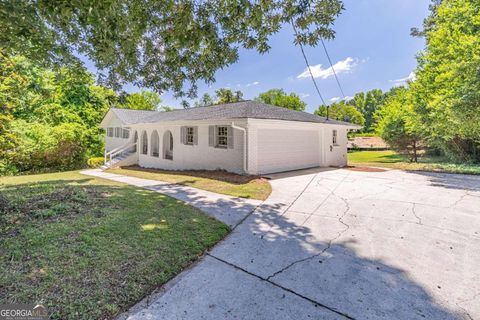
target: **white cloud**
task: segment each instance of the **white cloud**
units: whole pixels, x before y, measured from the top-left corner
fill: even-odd
[[[254,81],[254,82],[246,84],[246,87],[255,86],[260,84],[260,82],[256,81]]]
[[[347,96],[342,100],[348,101],[353,99],[355,97],[351,96]]]
[[[411,82],[416,80],[416,76],[414,72],[412,71],[407,77],[394,80],[389,80],[389,82],[390,82],[398,84],[402,84],[407,82]]]
[[[339,97],[334,97],[329,100],[332,102],[336,102],[342,99]]]
[[[358,63],[358,59],[350,57],[348,57],[344,60],[339,61],[333,65],[333,71],[331,67],[323,69],[321,64],[310,66],[310,68],[314,78],[319,78],[326,79],[334,75],[334,71],[335,71],[337,75],[343,73],[347,73],[351,71]],[[310,77],[310,73],[307,67],[302,73],[297,76],[297,79],[305,78]]]
[[[303,98],[309,97],[311,95],[307,93],[300,93],[300,97]]]

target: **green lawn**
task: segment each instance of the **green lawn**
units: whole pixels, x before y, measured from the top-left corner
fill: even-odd
[[[126,167],[106,170],[107,172],[142,178],[162,181],[184,185],[222,194],[245,198],[264,200],[271,194],[271,186],[267,180],[257,177],[239,175],[222,171],[168,171],[164,170],[148,169],[137,167]]]
[[[229,231],[228,226],[179,201],[158,193],[81,175],[77,172],[62,173],[0,178],[0,303],[42,303],[46,305],[53,319],[97,319],[112,318],[169,280],[194,261],[207,249],[224,237]]]
[[[360,166],[370,166],[385,167],[405,170],[428,171],[453,173],[470,174],[480,174],[480,165],[462,164],[447,162],[443,157],[421,157],[418,163],[414,163],[410,162],[401,155],[392,151],[388,150],[386,151],[354,151],[348,153],[348,161],[349,165]]]

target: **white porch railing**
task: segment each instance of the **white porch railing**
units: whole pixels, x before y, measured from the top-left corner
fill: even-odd
[[[136,149],[137,142],[132,142],[116,148],[111,150],[108,152],[105,151],[104,156],[104,164],[107,165],[107,159],[109,160],[108,163],[110,168],[112,165],[112,159],[114,159],[117,155],[125,153],[125,152],[133,147]]]

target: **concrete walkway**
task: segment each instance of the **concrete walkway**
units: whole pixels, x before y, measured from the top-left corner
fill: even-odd
[[[272,176],[272,195],[236,226],[231,234],[189,269],[181,273],[160,290],[120,316],[120,319],[379,319],[480,319],[480,176],[452,175],[392,170],[377,172],[326,170],[309,170]],[[250,209],[257,204],[248,204]],[[239,203],[232,202],[238,209]]]
[[[215,193],[186,186],[164,182],[121,175],[104,172],[99,169],[93,169],[79,172],[82,174],[124,183],[135,186],[158,192],[185,202],[199,209],[232,227],[236,226],[239,223],[259,205],[263,201],[239,198]]]

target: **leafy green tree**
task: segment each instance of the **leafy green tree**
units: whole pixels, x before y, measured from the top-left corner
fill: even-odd
[[[203,107],[213,105],[215,102],[213,98],[207,93],[204,93],[200,100],[195,102],[194,105],[196,107]]]
[[[373,132],[375,125],[375,120],[374,115],[376,111],[383,103],[385,96],[381,89],[374,89],[367,92],[362,92],[356,93],[353,99],[347,103],[356,107],[358,111],[362,113],[365,120],[365,124],[362,132]]]
[[[49,66],[76,62],[75,51],[89,57],[103,73],[100,78],[119,89],[122,83],[131,82],[142,88],[149,88],[160,93],[169,89],[181,95],[187,93],[193,98],[196,91],[196,84],[200,79],[212,83],[216,71],[237,61],[239,48],[254,49],[263,54],[270,49],[268,42],[271,35],[277,33],[284,23],[296,25],[298,33],[293,42],[316,46],[321,38],[330,39],[334,38],[333,22],[343,9],[341,0],[295,1],[290,0],[268,1],[244,1],[240,3],[228,1],[173,1],[131,0],[126,2],[114,1],[67,1],[63,2],[39,0],[35,1],[0,1],[0,48],[4,48],[11,55],[21,53],[30,59]]]
[[[283,89],[272,89],[260,94],[255,100],[260,102],[290,109],[300,111],[305,111],[306,103],[302,101],[298,95],[294,93],[291,93],[287,95]]]
[[[118,105],[119,108],[122,108],[138,110],[157,110],[160,106],[161,100],[160,95],[155,92],[142,90],[141,92],[137,92],[131,93],[126,95],[125,99],[125,103]]]
[[[363,126],[365,122],[365,120],[361,112],[358,111],[354,106],[346,104],[345,100],[340,102],[331,104],[328,111],[328,115],[330,119],[335,119],[337,120],[350,122],[358,125]],[[314,114],[325,117],[327,116],[327,106],[321,105],[314,113]]]
[[[72,168],[72,164],[78,164],[88,157],[101,154],[103,150],[103,137],[98,125],[108,109],[116,103],[117,97],[113,91],[100,86],[95,85],[92,75],[82,68],[71,69],[61,68],[54,71],[36,66],[24,57],[0,55],[0,106],[2,113],[0,120],[0,174],[10,173],[18,171],[39,169],[42,165],[36,160],[45,157],[43,168],[54,166],[60,168]],[[59,157],[72,157],[71,161],[67,159],[58,159],[50,161],[56,151]],[[70,138],[68,148],[63,149],[59,148],[68,144],[61,137]],[[53,136],[57,136],[58,140],[49,140]],[[73,143],[79,144],[74,148]],[[58,148],[53,148],[58,143]]]
[[[457,160],[480,162],[480,79],[479,75],[480,55],[480,3],[476,0],[447,0],[434,4],[432,13],[425,21],[424,29],[422,34],[426,41],[426,48],[418,57],[418,66],[415,72],[417,80],[409,84],[414,98],[414,112],[419,115],[423,128],[424,137],[431,146],[441,149],[447,155]]]
[[[220,104],[238,102],[243,100],[243,94],[241,91],[237,91],[233,92],[231,89],[227,88],[222,88],[215,91],[216,95],[216,104]]]
[[[40,122],[30,122],[20,119],[12,122],[12,132],[16,136],[18,144],[10,152],[9,157],[10,173],[45,169],[46,168],[60,170],[72,169],[77,168],[86,162],[86,157],[87,140],[85,134],[85,127],[77,123],[66,123],[55,126],[51,126]]]
[[[418,158],[418,152],[421,148],[422,136],[422,131],[419,117],[415,112],[413,106],[413,101],[410,93],[407,88],[402,88],[389,97],[382,108],[377,111],[376,118],[380,120],[377,125],[376,132],[395,150],[408,156],[411,161],[417,162]]]
[[[173,111],[176,109],[170,106],[161,106],[158,110],[158,111],[167,112]]]

